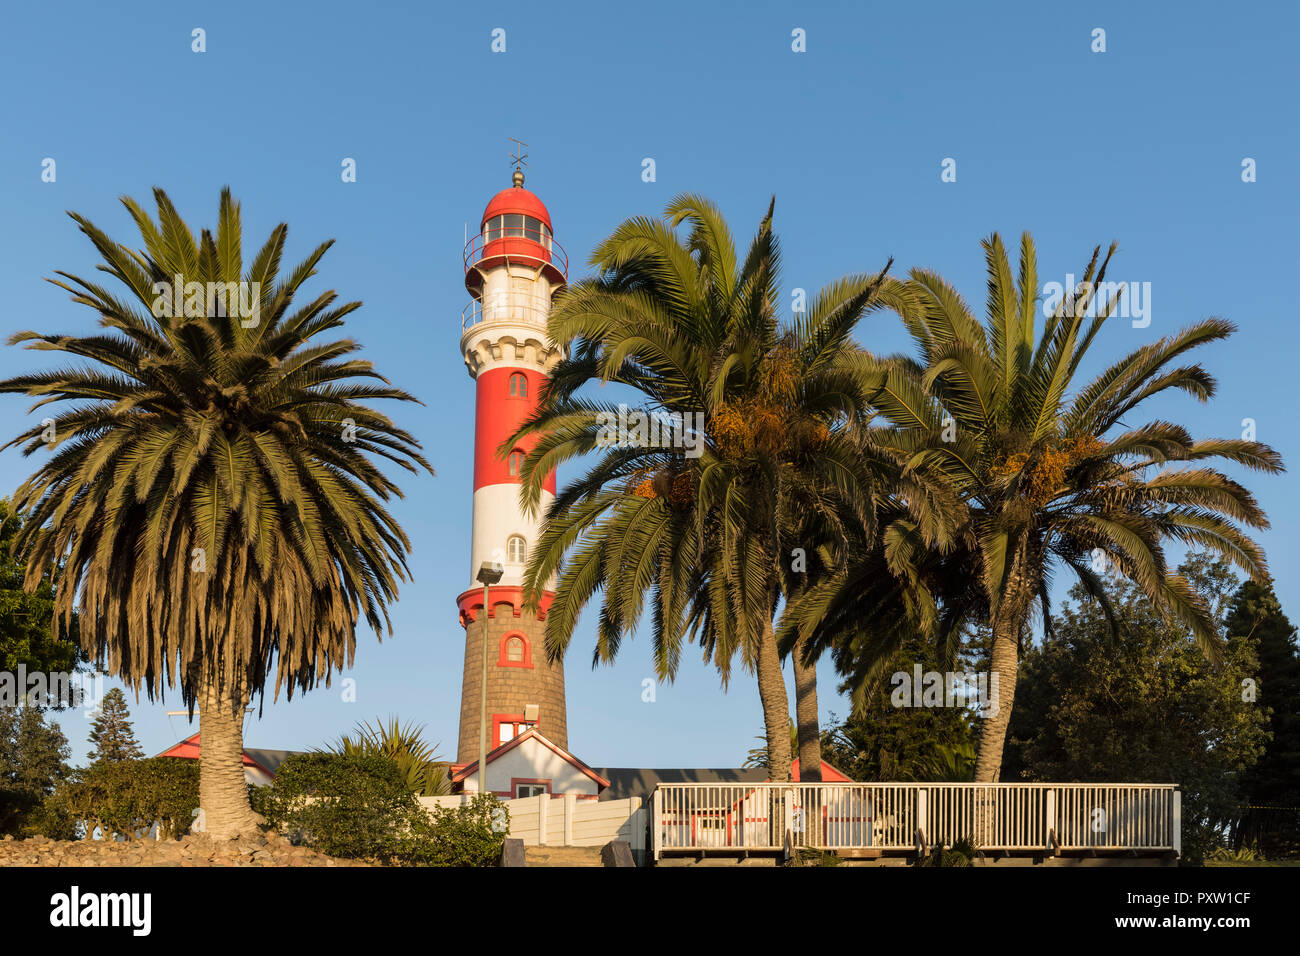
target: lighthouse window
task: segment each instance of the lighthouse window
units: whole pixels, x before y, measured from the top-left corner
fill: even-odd
[[[526,559],[526,543],[524,537],[517,535],[513,535],[508,539],[507,546],[507,558],[508,562],[516,564],[522,564]]]
[[[506,650],[506,657],[509,662],[522,662],[524,658],[524,644],[522,639],[518,637],[512,637],[507,641]]]
[[[489,219],[484,225],[484,241],[489,242],[505,238],[526,238],[542,244],[550,249],[552,234],[550,228],[539,219],[521,214],[503,214]]]
[[[510,476],[519,476],[523,458],[523,452],[515,451],[508,456],[508,470]]]
[[[521,373],[514,373],[510,378],[509,393],[511,397],[527,397],[527,378]]]

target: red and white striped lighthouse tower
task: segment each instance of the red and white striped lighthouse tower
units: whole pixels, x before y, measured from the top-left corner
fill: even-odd
[[[480,233],[465,246],[465,285],[472,298],[462,315],[461,350],[476,390],[472,534],[469,587],[458,599],[461,625],[467,629],[457,759],[464,763],[478,758],[483,636],[477,623],[483,611],[483,586],[472,582],[485,561],[503,566],[503,578],[490,587],[487,636],[486,701],[490,750],[534,725],[553,743],[568,749],[563,664],[548,664],[543,643],[543,622],[553,594],[546,591],[536,614],[523,609],[523,573],[530,548],[536,545],[540,518],[555,497],[555,475],[548,475],[537,516],[527,516],[519,504],[521,462],[535,442],[522,442],[502,460],[497,449],[536,408],[541,385],[563,353],[549,338],[547,327],[552,297],[567,284],[567,257],[553,238],[550,214],[537,196],[523,187],[524,174],[516,167],[512,186],[494,195],[483,212]]]

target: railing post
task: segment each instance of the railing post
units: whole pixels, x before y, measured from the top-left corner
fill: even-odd
[[[1053,853],[1053,842],[1056,825],[1056,791],[1053,787],[1046,791],[1044,819],[1045,829],[1045,848],[1049,855]]]
[[[783,809],[781,823],[782,832],[780,836],[782,848],[788,855],[793,845],[792,819],[793,805],[793,790],[786,786],[781,792],[782,805]]]
[[[915,838],[918,855],[923,857],[928,849],[928,836],[929,832],[928,819],[928,791],[922,787],[917,789],[916,812],[916,829]],[[868,823],[869,828],[874,826],[874,819]]]
[[[652,818],[650,823],[652,842],[653,859],[657,862],[660,858],[662,847],[662,790],[659,786],[652,793]]]
[[[1181,792],[1175,788],[1172,794],[1171,818],[1172,838],[1172,846],[1175,854],[1181,857]]]

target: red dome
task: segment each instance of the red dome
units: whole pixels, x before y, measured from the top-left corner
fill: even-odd
[[[535,194],[521,186],[503,189],[489,201],[481,219],[481,226],[493,217],[504,214],[520,214],[539,219],[549,228],[553,228],[547,208]]]

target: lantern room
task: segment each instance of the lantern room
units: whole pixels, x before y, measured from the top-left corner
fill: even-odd
[[[465,279],[466,288],[477,303],[483,303],[489,273],[502,267],[514,271],[513,266],[532,272],[536,277],[545,279],[552,294],[567,283],[567,255],[553,237],[551,220],[547,208],[535,194],[523,187],[524,176],[521,170],[513,173],[513,186],[495,194],[483,212],[479,235],[472,237],[464,251]]]

